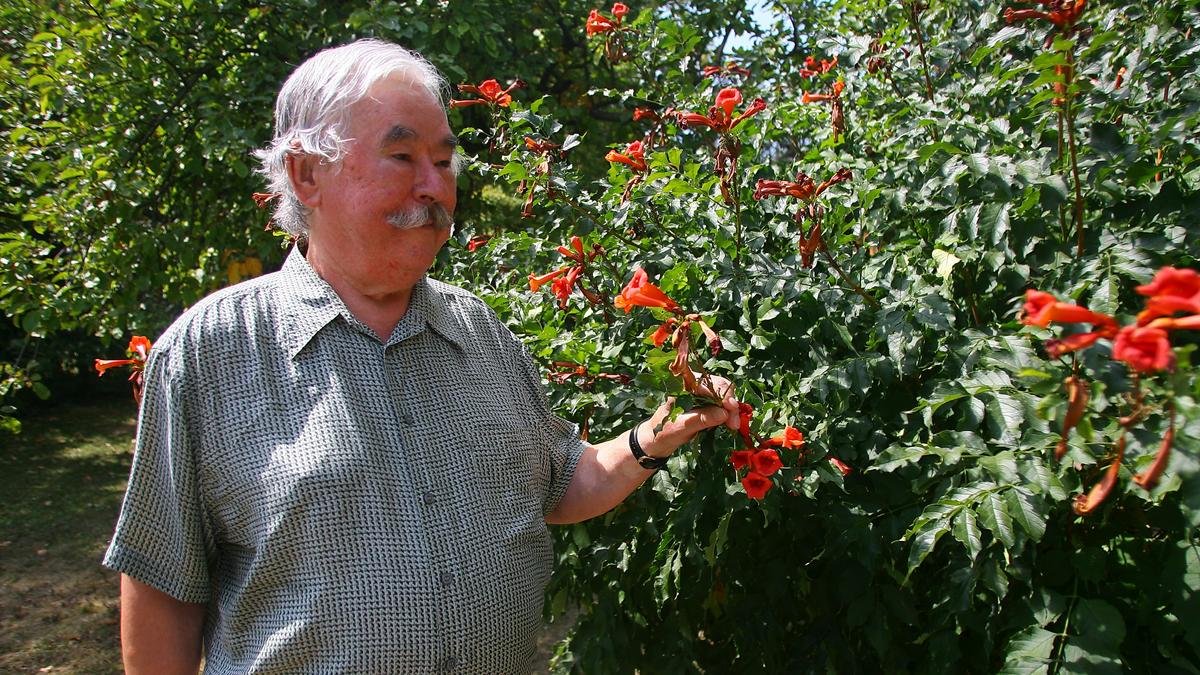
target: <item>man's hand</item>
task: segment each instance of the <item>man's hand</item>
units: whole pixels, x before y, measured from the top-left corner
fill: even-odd
[[[704,430],[724,424],[733,431],[737,431],[740,423],[739,403],[734,396],[732,383],[728,379],[717,377],[705,377],[699,379],[700,385],[695,393],[699,396],[720,401],[720,405],[708,405],[683,412],[673,419],[668,419],[676,400],[672,397],[660,406],[648,421],[636,428],[639,434],[638,439],[647,454],[656,457],[669,456]]]
[[[736,432],[740,422],[739,404],[734,396],[732,382],[718,377],[701,378],[701,387],[694,393],[703,398],[720,401],[720,405],[708,405],[684,412],[673,419],[668,419],[674,406],[674,399],[668,399],[650,419],[613,439],[585,449],[566,493],[556,508],[545,520],[553,525],[577,522],[605,513],[619,503],[651,475],[652,471],[640,466],[630,451],[629,434],[636,430],[639,443],[648,456],[667,457],[702,431],[724,424]]]

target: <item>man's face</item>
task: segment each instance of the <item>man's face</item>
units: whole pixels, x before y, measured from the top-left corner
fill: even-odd
[[[350,284],[357,292],[373,295],[407,292],[426,271],[451,232],[421,218],[422,225],[404,229],[392,224],[414,209],[438,204],[452,215],[456,204],[456,180],[452,169],[455,141],[440,105],[424,88],[399,79],[385,79],[374,85],[365,98],[351,106],[346,136],[351,139],[339,165],[320,164],[313,169],[313,181],[317,187],[315,203],[311,204],[309,258],[321,274],[337,288],[337,281]]]

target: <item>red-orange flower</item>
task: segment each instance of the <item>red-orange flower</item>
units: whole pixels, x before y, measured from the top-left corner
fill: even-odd
[[[656,286],[648,281],[648,276],[644,269],[639,268],[614,301],[615,306],[629,314],[633,306],[655,307],[678,313],[680,309],[678,304],[664,293]]]
[[[1195,314],[1200,313],[1200,275],[1195,270],[1170,267],[1162,267],[1150,283],[1136,288],[1137,293],[1150,297],[1146,303],[1145,310],[1138,315],[1138,324],[1143,325],[1160,316],[1167,316],[1181,311]]]
[[[1031,19],[1042,19],[1047,20],[1060,28],[1067,28],[1073,26],[1079,18],[1086,4],[1086,0],[1031,0],[1046,7],[1050,11],[1044,11],[1029,9],[1018,9],[1008,8],[1003,12],[1007,24]]]
[[[1091,311],[1079,305],[1057,301],[1052,294],[1030,289],[1026,292],[1026,302],[1022,309],[1021,323],[1046,328],[1051,322],[1068,323],[1090,323],[1101,327],[1101,337],[1112,337],[1116,329],[1116,322],[1112,317]]]
[[[741,481],[746,493],[749,498],[759,500],[763,499],[768,491],[772,488],[773,484],[771,480],[750,470]]]
[[[741,75],[747,77],[751,75],[751,70],[739,66],[734,62],[729,62],[724,67],[715,65],[705,66],[702,71],[702,78],[715,76],[724,72]]]
[[[762,449],[753,453],[750,459],[750,464],[754,472],[766,476],[772,475],[782,467],[782,463],[776,451],[772,449]]]
[[[754,409],[749,403],[739,402],[739,427],[738,432],[744,443],[744,446],[748,448],[752,446],[750,424],[754,413]]]
[[[1118,332],[1114,341],[1112,354],[1113,358],[1127,363],[1133,370],[1143,373],[1172,369],[1176,360],[1165,331],[1159,328],[1128,326]]]
[[[615,150],[611,150],[606,154],[605,159],[611,163],[622,163],[628,165],[636,171],[643,172],[647,170],[647,166],[644,159],[644,153],[642,141],[636,141],[629,144],[626,148],[625,153],[619,153]]]
[[[605,16],[595,9],[591,9],[585,25],[587,35],[590,36],[597,34],[619,30],[621,27],[622,19],[628,11],[627,7],[621,3],[617,3],[612,7],[612,12],[616,18],[612,19]]]
[[[762,447],[779,447],[785,449],[799,449],[804,446],[805,440],[803,434],[798,430],[790,426],[785,426],[785,428],[781,433],[769,438],[762,442]]]
[[[1126,441],[1123,434],[1116,443],[1117,453],[1101,481],[1094,485],[1087,495],[1081,494],[1076,497],[1073,506],[1075,513],[1082,516],[1090,513],[1106,500],[1115,485],[1118,478]]]
[[[1086,409],[1090,394],[1090,385],[1087,381],[1075,376],[1069,376],[1064,382],[1068,396],[1068,407],[1064,418],[1060,440],[1056,448],[1055,455],[1056,460],[1061,460],[1067,451],[1068,437],[1070,433],[1078,424]]]
[[[810,55],[805,59],[804,68],[800,69],[799,74],[801,78],[807,78],[826,73],[833,69],[837,64],[838,60],[836,55],[832,60],[821,59],[819,63],[814,56]]]
[[[739,450],[731,452],[730,461],[734,469],[738,470],[748,465],[754,452],[751,450]]]
[[[98,359],[94,359],[94,366],[97,371],[98,376],[102,376],[107,371],[112,368],[135,364],[137,362],[133,359],[116,359],[112,360]]]
[[[828,459],[831,464],[844,476],[852,473],[853,469],[839,459],[834,457],[829,457]]]
[[[809,176],[802,171],[798,173],[795,181],[789,181],[761,179],[757,181],[753,199],[759,200],[774,196],[791,197],[807,201],[811,201],[833,185],[852,179],[852,173],[849,169],[841,168],[834,175],[819,185]]]
[[[633,113],[633,121],[639,121],[643,119],[647,119],[653,121],[658,121],[662,118],[658,113],[653,110],[648,108],[636,107]]]
[[[530,273],[528,277],[531,292],[536,292],[546,283],[550,282],[565,273],[570,267],[562,267],[558,269],[542,275],[535,275]]]
[[[831,94],[814,94],[806,91],[802,96],[801,103],[805,104],[809,103],[831,101],[838,99],[846,86],[842,80],[838,80],[831,85]]]
[[[1172,408],[1171,423],[1161,442],[1160,447],[1151,466],[1146,471],[1136,474],[1132,479],[1134,483],[1147,490],[1151,490],[1156,486],[1167,466],[1174,436],[1174,411]]]
[[[707,115],[702,115],[698,113],[679,113],[678,118],[681,124],[686,127],[707,126],[721,133],[728,132],[750,117],[766,109],[766,102],[761,98],[755,99],[749,108],[740,115],[734,116],[735,107],[742,102],[742,95],[738,89],[731,87],[727,87],[720,90],[716,97],[714,106],[710,107]]]
[[[656,347],[661,347],[672,334],[674,332],[677,321],[674,317],[670,317],[656,330],[652,337],[652,341]]]
[[[143,336],[133,336],[127,347],[127,352],[130,358],[113,360],[95,359],[94,366],[97,371],[98,376],[103,376],[105,372],[116,367],[131,366],[132,371],[128,379],[132,384],[134,400],[140,405],[144,374],[145,364],[152,346],[150,340]]]
[[[495,106],[508,107],[512,100],[511,91],[525,86],[521,80],[515,80],[504,90],[495,79],[490,79],[482,82],[478,85],[458,84],[459,92],[479,94],[481,98],[477,99],[451,100],[449,104],[450,108],[464,107],[484,103]]]
[[[483,235],[478,235],[471,238],[466,245],[469,252],[474,252],[485,245],[490,242],[494,235],[487,234]]]

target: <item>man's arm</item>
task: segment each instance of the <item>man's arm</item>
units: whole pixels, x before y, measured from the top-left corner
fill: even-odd
[[[123,660],[127,675],[153,674],[158,675],[197,675],[200,666],[202,629],[205,615],[205,605],[180,601],[127,575],[121,574],[121,635]]]
[[[585,448],[566,492],[556,507],[545,519],[551,524],[567,524],[582,521],[605,513],[618,504],[654,472],[641,467],[630,451],[629,434],[636,430],[641,447],[650,456],[667,457],[703,430],[725,424],[736,431],[739,422],[738,403],[730,394],[724,398],[721,406],[707,406],[681,414],[674,420],[665,422],[661,431],[656,436],[654,430],[670,412],[672,401],[659,408],[650,420],[610,440]],[[722,389],[732,390],[726,382]]]

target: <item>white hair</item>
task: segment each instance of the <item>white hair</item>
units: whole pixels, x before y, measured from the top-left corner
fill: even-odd
[[[419,54],[392,43],[376,39],[363,39],[346,45],[324,50],[311,57],[296,68],[283,85],[276,100],[274,137],[267,146],[253,153],[262,162],[258,172],[266,176],[269,192],[278,193],[273,219],[278,226],[295,236],[307,234],[309,210],[295,196],[286,168],[286,156],[296,154],[307,154],[319,157],[323,162],[336,163],[343,158],[346,143],[353,139],[342,136],[348,125],[349,108],[362,99],[377,82],[397,75],[408,77],[413,84],[424,87],[441,106],[444,113],[449,95],[449,84],[437,69]]]

